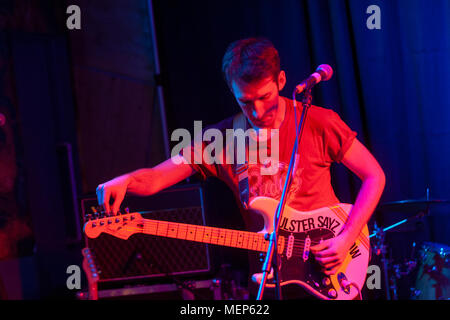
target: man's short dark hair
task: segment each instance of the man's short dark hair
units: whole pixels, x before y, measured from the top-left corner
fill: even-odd
[[[237,80],[249,83],[271,77],[276,83],[280,72],[280,61],[278,52],[272,43],[272,42],[265,38],[249,38],[247,39],[237,40],[229,45],[223,58],[222,65],[222,71],[226,81],[230,88],[233,81]]]

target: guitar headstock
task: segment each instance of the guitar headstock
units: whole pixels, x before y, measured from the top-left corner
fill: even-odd
[[[100,213],[101,214],[91,215],[86,218],[86,222],[84,226],[84,233],[90,238],[97,238],[101,233],[106,233],[118,238],[126,240],[135,233],[141,232],[143,228],[143,219],[141,214],[137,212],[121,214],[120,212],[116,215],[107,215]]]

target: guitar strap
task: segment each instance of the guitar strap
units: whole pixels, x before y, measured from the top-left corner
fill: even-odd
[[[236,136],[234,136],[234,148],[235,170],[235,174],[238,178],[238,184],[240,200],[245,209],[248,209],[249,195],[248,169],[248,157],[249,152],[248,147],[247,138],[246,136],[245,143],[245,163],[238,163],[237,142]],[[241,129],[245,132],[247,129],[247,120],[244,114],[242,112],[233,117],[233,127],[234,131]]]

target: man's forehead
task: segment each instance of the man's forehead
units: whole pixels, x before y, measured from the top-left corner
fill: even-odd
[[[240,81],[232,81],[232,87],[233,91],[237,99],[251,99],[265,94],[271,91],[273,87],[276,83],[274,82],[273,78],[270,77],[257,82],[247,83]]]

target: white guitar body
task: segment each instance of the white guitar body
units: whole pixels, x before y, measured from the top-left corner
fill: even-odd
[[[352,205],[340,203],[332,207],[326,207],[311,211],[305,212],[298,211],[286,205],[280,224],[278,236],[284,239],[280,242],[285,244],[286,248],[282,248],[279,257],[281,285],[296,284],[302,287],[320,299],[345,300],[354,299],[359,293],[365,281],[370,253],[369,233],[366,225],[355,243],[350,249],[344,262],[336,273],[328,277],[320,271],[320,267],[314,259],[313,254],[308,252],[308,247],[316,244],[320,241],[337,236],[345,224]],[[265,197],[256,197],[249,204],[251,209],[262,216],[264,220],[264,229],[260,233],[271,233],[273,229],[273,220],[279,201]],[[357,286],[359,290],[353,286],[344,288],[340,284],[341,277],[345,277],[347,281]],[[252,275],[253,280],[260,284],[262,277],[262,273]],[[265,287],[276,287],[268,280]]]

